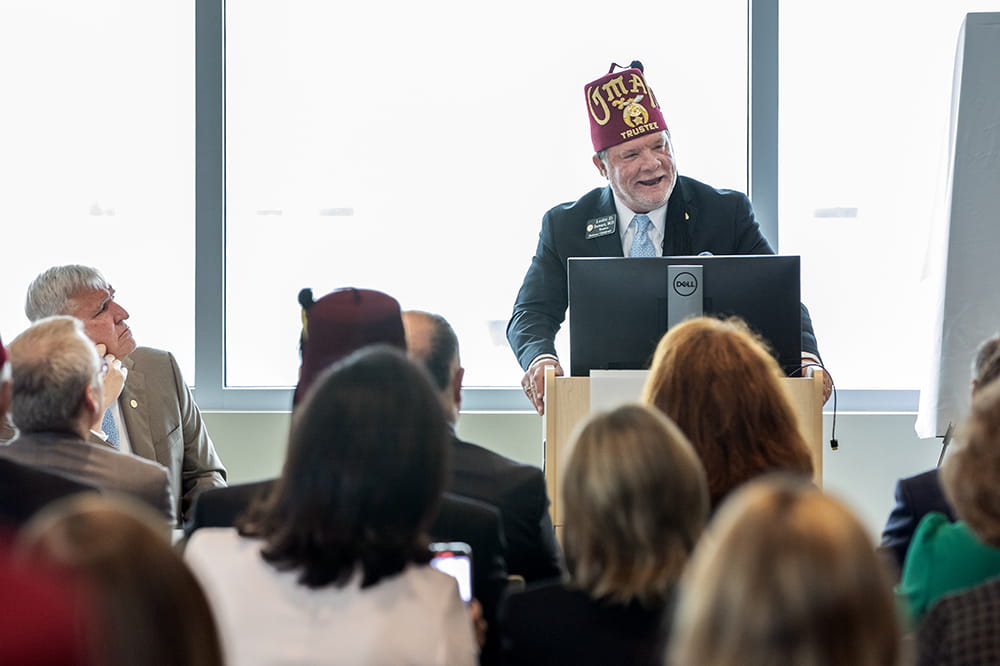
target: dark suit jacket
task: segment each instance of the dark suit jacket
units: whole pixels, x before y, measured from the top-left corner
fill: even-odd
[[[611,234],[587,239],[587,223],[598,218],[617,215],[611,187],[594,189],[575,202],[555,206],[544,215],[536,251],[517,297],[507,330],[508,340],[522,367],[526,369],[533,359],[542,353],[555,354],[554,338],[564,319],[568,304],[567,259],[571,257],[624,257],[619,227]],[[668,202],[665,235],[662,249],[664,256],[685,256],[708,252],[715,255],[740,254],[774,254],[773,249],[761,232],[748,198],[739,192],[716,189],[690,178],[680,176]],[[809,313],[802,306],[802,350],[819,356]],[[628,219],[617,223],[628,224]]]
[[[506,665],[531,665],[572,664],[576,666],[616,664],[643,665],[662,664],[668,623],[667,608],[647,609],[636,603],[625,605],[608,604],[593,599],[584,592],[561,584],[548,584],[509,595],[500,610],[501,662]]]
[[[0,456],[0,526],[17,529],[30,519],[35,513],[53,501],[79,492],[98,491],[95,486],[79,482],[66,477],[29,466]]]
[[[214,448],[197,406],[174,358],[169,352],[140,346],[121,362],[129,371],[119,402],[133,454],[157,462],[167,468],[174,495],[178,502],[177,515],[187,519],[192,500],[202,489],[226,486],[226,471]],[[90,442],[107,447],[107,443],[94,436]]]
[[[490,625],[482,657],[483,663],[494,663],[498,642],[496,615],[500,597],[507,584],[507,573],[504,557],[506,545],[499,513],[493,506],[445,492],[438,513],[429,530],[431,538],[436,541],[458,541],[468,543],[472,550],[473,580],[473,593],[483,606],[484,617]],[[274,479],[222,488],[206,490],[196,498],[185,531],[188,537],[194,530],[204,527],[232,527],[237,518],[255,498],[265,496],[273,487]]]
[[[955,517],[940,485],[938,468],[917,475],[899,480],[896,485],[895,494],[896,503],[887,520],[881,539],[881,548],[891,553],[901,571],[913,535],[922,518],[930,512],[938,512],[944,514],[950,521],[955,522]]]
[[[477,445],[460,440],[454,437],[452,453],[452,476],[448,490],[459,495],[485,502],[499,509],[507,542],[507,569],[510,574],[519,575],[529,582],[557,578],[562,575],[561,558],[548,509],[549,503],[544,477],[540,469],[517,462]]]
[[[962,592],[946,596],[932,606],[919,628],[917,639],[918,666],[991,666],[1000,663],[1000,602],[1000,578],[994,578]]]
[[[58,474],[80,483],[91,485],[105,491],[121,492],[140,499],[168,517],[172,524],[176,522],[175,503],[165,467],[133,455],[112,450],[108,447],[91,444],[71,434],[44,432],[40,433],[22,433],[5,445],[0,446],[0,456],[48,472]]]

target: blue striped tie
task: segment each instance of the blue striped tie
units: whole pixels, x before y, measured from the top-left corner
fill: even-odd
[[[105,411],[102,421],[102,430],[107,435],[109,444],[111,444],[114,449],[120,449],[119,442],[119,432],[111,410],[113,409],[109,408]]]
[[[643,214],[638,214],[633,219],[636,223],[636,230],[632,242],[629,257],[652,257],[656,256],[656,250],[649,236],[649,230],[652,223],[649,217]]]

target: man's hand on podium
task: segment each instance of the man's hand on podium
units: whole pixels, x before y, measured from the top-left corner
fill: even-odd
[[[821,363],[816,358],[811,355],[807,355],[804,353],[802,359],[802,368],[801,375],[804,377],[812,377],[814,369],[818,368],[823,370],[823,400],[824,404],[828,401],[831,396],[833,389],[833,381],[831,375]]]
[[[552,355],[545,354],[537,357],[530,364],[521,382],[522,388],[536,410],[540,415],[544,414],[545,405],[544,400],[545,388],[544,379],[546,367],[555,367],[555,376],[563,376],[564,372],[557,358]]]

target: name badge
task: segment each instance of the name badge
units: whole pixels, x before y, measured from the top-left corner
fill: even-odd
[[[616,232],[616,215],[611,215],[603,217],[588,220],[586,224],[586,239],[592,239],[612,234]]]

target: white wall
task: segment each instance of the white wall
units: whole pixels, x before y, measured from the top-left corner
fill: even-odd
[[[936,465],[940,449],[940,439],[919,440],[914,433],[915,413],[842,413],[837,416],[837,435],[839,450],[831,451],[828,444],[832,419],[830,414],[825,415],[824,487],[846,502],[856,511],[874,535],[878,535],[892,506],[894,485],[898,478],[919,472]],[[289,420],[288,412],[206,412],[204,416],[216,446],[228,469],[231,484],[275,476],[280,472]],[[541,467],[543,457],[541,438],[541,418],[530,412],[476,412],[462,414],[458,429],[461,437],[527,463]]]

